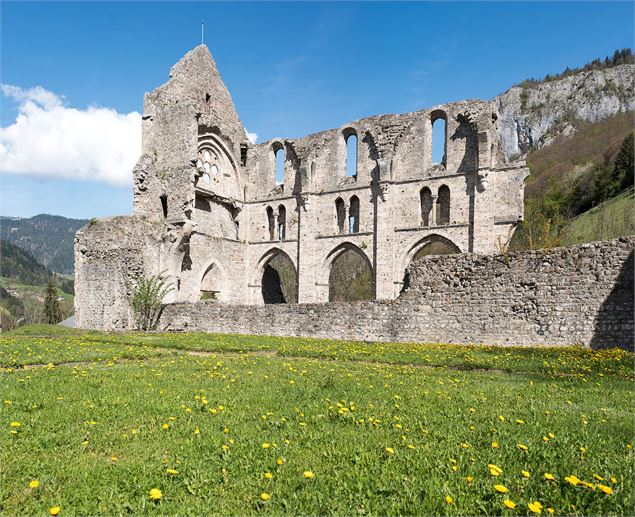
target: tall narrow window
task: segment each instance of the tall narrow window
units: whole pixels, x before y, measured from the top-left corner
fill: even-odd
[[[437,211],[436,216],[437,224],[442,225],[450,223],[450,190],[447,186],[443,185],[438,189],[437,207]]]
[[[339,234],[343,234],[345,231],[346,211],[344,202],[341,197],[336,199],[335,203],[337,222],[337,230]]]
[[[282,241],[286,238],[286,209],[284,205],[280,205],[278,209],[278,239]]]
[[[349,234],[359,233],[359,222],[360,204],[358,196],[354,196],[350,199],[349,218]]]
[[[446,161],[446,120],[443,115],[439,115],[432,120],[432,164],[441,164],[445,165]]]
[[[352,177],[357,177],[357,145],[358,141],[357,137],[355,133],[351,133],[346,136],[346,146],[347,150],[346,155],[346,175]]]
[[[272,207],[267,207],[267,211],[266,209],[267,214],[268,226],[269,240],[274,240],[275,236],[275,225],[274,212]]]
[[[167,218],[168,214],[168,208],[167,195],[161,195],[160,198],[162,209],[162,211],[164,219]]]
[[[284,171],[285,153],[282,145],[278,144],[278,146],[274,148],[276,168],[276,185],[280,185],[284,184]]]
[[[430,190],[428,187],[424,187],[420,192],[421,219],[421,223],[424,228],[430,226],[430,217],[432,209],[432,195]]]

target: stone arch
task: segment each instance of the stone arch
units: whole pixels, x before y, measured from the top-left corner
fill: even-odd
[[[199,281],[200,289],[200,300],[212,300],[222,302],[224,302],[230,299],[229,286],[228,279],[225,271],[215,260],[205,269],[204,269]]]
[[[285,174],[284,165],[287,158],[285,148],[282,142],[275,140],[277,141],[272,142],[271,148],[273,155],[275,185],[284,185],[285,181]]]
[[[347,127],[342,132],[346,149],[345,160],[345,174],[350,177],[357,178],[358,147],[359,141],[357,131],[351,127]]]
[[[263,254],[257,263],[252,278],[252,286],[258,288],[258,292],[254,292],[254,301],[261,304],[280,303],[297,303],[298,296],[297,295],[298,283],[297,266],[291,257],[284,251],[277,247],[273,247]]]
[[[409,275],[407,269],[411,263],[426,255],[441,255],[461,253],[461,248],[448,238],[438,234],[432,234],[424,237],[415,242],[408,250],[402,260],[401,265],[398,271],[404,271],[403,276],[401,281],[402,285],[401,292],[405,289],[409,287]]]
[[[374,299],[375,295],[375,282],[372,264],[365,252],[353,243],[345,242],[335,247],[326,257],[323,263],[322,270],[322,275],[323,283],[328,286],[328,301],[353,301]],[[340,271],[334,269],[335,266],[343,260],[347,260],[349,264],[343,263],[347,267],[353,266],[350,270],[351,274],[351,278],[338,280],[334,275],[340,276]],[[342,298],[333,288],[336,282],[339,285],[346,285],[348,294],[346,297]]]

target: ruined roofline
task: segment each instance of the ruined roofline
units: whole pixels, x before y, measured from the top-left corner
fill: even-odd
[[[419,110],[401,113],[393,113],[372,115],[344,123],[338,127],[334,127],[298,137],[288,137],[278,136],[255,144],[250,142],[249,146],[260,147],[270,145],[276,142],[282,142],[287,141],[294,142],[321,136],[327,135],[335,131],[341,131],[347,128],[370,123],[381,123],[381,119],[385,119],[391,122],[406,122],[410,119],[415,119],[427,113],[431,113],[437,110],[446,111],[459,111],[466,108],[471,104],[476,104],[481,108],[487,106],[496,111],[498,110],[493,100],[473,99],[465,99],[467,100],[455,101],[443,104],[439,104],[424,108]],[[459,110],[452,110],[451,107],[459,107]]]

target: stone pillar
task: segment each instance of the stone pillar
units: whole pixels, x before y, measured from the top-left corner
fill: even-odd
[[[374,243],[372,253],[373,272],[375,281],[375,299],[393,299],[395,290],[394,277],[395,273],[394,254],[394,200],[391,183],[382,181],[373,186],[375,192]],[[379,171],[379,178],[389,178],[390,170],[390,159],[383,159],[378,161]]]
[[[429,226],[432,227],[436,226],[437,220],[436,222],[437,201],[438,196],[434,194],[433,193],[431,197],[432,199],[432,207],[429,219]]]

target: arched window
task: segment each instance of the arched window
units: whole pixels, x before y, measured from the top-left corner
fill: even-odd
[[[278,239],[282,241],[286,238],[286,209],[284,205],[280,205],[278,209]]]
[[[431,117],[432,129],[432,163],[446,165],[446,128],[447,124],[446,120],[446,116],[441,110],[433,113]]]
[[[269,240],[274,240],[275,232],[275,221],[273,208],[269,206],[266,210],[267,214],[268,228],[269,236]]]
[[[279,143],[275,143],[273,149],[274,151],[276,168],[275,169],[276,185],[284,184],[284,170],[285,154],[283,146]]]
[[[349,218],[349,233],[351,234],[359,232],[359,222],[360,204],[358,196],[354,196],[350,199]]]
[[[346,176],[357,178],[357,145],[358,141],[356,133],[351,128],[345,133],[346,151]]]
[[[432,193],[428,187],[424,187],[420,192],[421,221],[422,226],[426,227],[430,226],[430,217],[432,210],[433,202],[432,197]]]
[[[438,193],[437,201],[436,220],[438,225],[450,224],[450,189],[445,185],[443,185],[439,188]]]
[[[345,230],[346,213],[345,204],[341,197],[336,199],[335,203],[337,222],[337,228],[339,234],[343,234]]]

